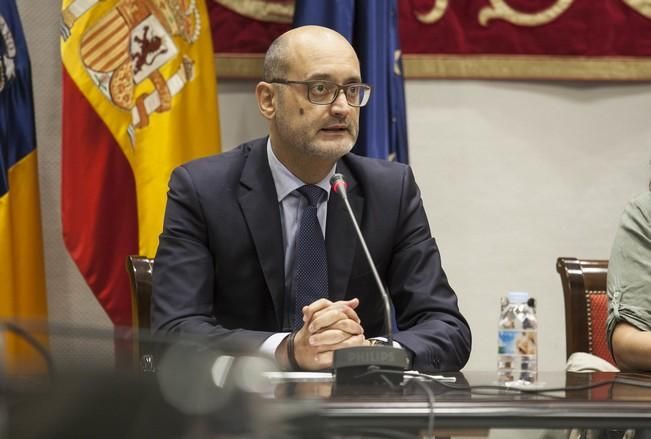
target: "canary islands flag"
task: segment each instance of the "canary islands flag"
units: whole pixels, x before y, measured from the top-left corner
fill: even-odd
[[[16,320],[17,324],[43,321],[47,320],[47,305],[40,208],[36,143],[30,61],[15,0],[1,0],[0,5],[0,319]],[[12,370],[19,364],[23,367],[39,354],[21,339],[0,334],[5,343],[8,365]],[[38,337],[42,343],[46,341],[43,337]]]
[[[172,169],[186,161],[219,152],[220,146],[215,72],[210,30],[204,0],[63,0],[61,18],[61,49],[63,65],[62,196],[62,219],[65,244],[87,282],[115,325],[131,326],[131,307],[128,278],[124,267],[127,254],[137,254],[154,257],[162,227],[168,181]]]

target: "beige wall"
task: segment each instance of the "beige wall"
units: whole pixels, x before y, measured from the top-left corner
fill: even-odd
[[[445,269],[458,294],[461,308],[474,332],[474,347],[468,369],[494,369],[496,346],[496,325],[499,297],[510,290],[527,290],[539,300],[541,370],[562,368],[565,359],[563,303],[559,279],[554,267],[556,256],[607,258],[615,227],[626,200],[646,188],[651,152],[651,84],[546,83],[457,81],[407,81],[408,119],[412,164],[423,195],[432,230],[440,245]],[[50,316],[52,321],[94,327],[109,327],[109,321],[81,279],[62,244],[60,217],[60,73],[57,1],[18,0],[33,64]],[[248,138],[264,134],[266,125],[258,115],[253,96],[253,81],[221,81],[219,94],[223,145],[228,148]],[[83,356],[83,349],[68,341],[65,347]]]

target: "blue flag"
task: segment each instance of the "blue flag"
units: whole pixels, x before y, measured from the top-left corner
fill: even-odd
[[[396,0],[336,0],[328,1],[296,0],[294,23],[295,27],[305,25],[319,25],[333,29],[340,33],[350,41],[359,56],[363,81],[373,86],[369,103],[361,111],[360,131],[358,140],[353,151],[364,156],[393,160],[408,163],[408,147],[404,85],[397,23],[398,15]]]
[[[0,318],[26,319],[33,320],[47,320],[47,303],[45,289],[45,278],[38,181],[38,170],[30,62],[15,0],[0,0],[0,280]],[[33,348],[16,337],[5,337],[5,366],[12,370],[30,370],[32,363],[37,371],[40,361]],[[41,343],[45,343],[45,337],[38,337]]]
[[[0,4],[0,197],[8,191],[8,170],[35,148],[35,136],[30,63],[27,54],[27,49],[15,2],[2,0]]]

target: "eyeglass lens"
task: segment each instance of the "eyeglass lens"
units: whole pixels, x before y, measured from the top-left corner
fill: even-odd
[[[327,82],[315,82],[308,85],[308,97],[311,102],[319,104],[334,102],[339,94],[339,90],[343,88],[348,104],[355,106],[361,106],[365,104],[368,99],[370,90],[369,90],[368,86],[360,84],[351,84],[340,86],[335,83]]]

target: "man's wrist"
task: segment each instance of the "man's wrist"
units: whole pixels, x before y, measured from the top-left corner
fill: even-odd
[[[295,346],[295,342],[296,332],[292,332],[287,338],[287,356],[289,365],[291,370],[295,370],[296,371],[301,369],[297,361],[296,357]]]
[[[288,371],[290,367],[288,358],[287,345],[287,341],[290,334],[286,335],[280,343],[276,348],[274,354],[276,361],[280,367],[280,368]]]
[[[296,332],[292,332],[285,337],[278,346],[275,352],[275,359],[282,369],[292,371],[302,370],[301,369],[296,358],[295,343]]]

